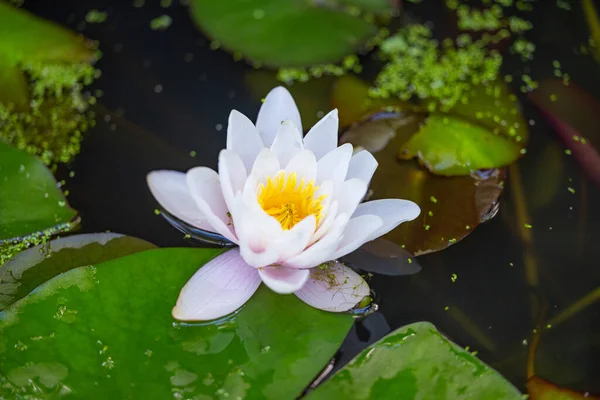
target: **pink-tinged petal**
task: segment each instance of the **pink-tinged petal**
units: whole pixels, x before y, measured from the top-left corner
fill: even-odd
[[[271,150],[277,157],[281,166],[287,165],[294,156],[303,149],[301,134],[292,122],[286,119],[281,125],[271,146]]]
[[[402,223],[416,219],[420,213],[420,207],[412,201],[399,199],[382,199],[359,204],[352,218],[363,215],[373,215],[377,216],[383,220],[383,225],[378,229],[372,233],[368,240],[369,241],[373,240],[387,233]]]
[[[281,226],[277,220],[264,212],[260,207],[256,208],[247,206],[242,198],[237,198],[234,216],[234,223],[239,240],[241,254],[245,261],[250,265],[257,268],[267,266],[277,262],[279,258],[277,247],[273,244],[283,233]]]
[[[278,159],[276,155],[270,149],[264,148],[258,155],[256,159],[252,168],[251,176],[258,182],[265,184],[267,180],[266,177],[273,177],[277,172],[281,170],[280,164]]]
[[[370,290],[368,284],[354,271],[337,261],[334,265],[325,269],[315,268],[312,269],[309,279],[301,289],[295,292],[296,296],[309,305],[322,310],[333,312],[342,312],[350,310],[364,298],[370,294]]]
[[[288,230],[284,230],[277,236],[273,242],[273,244],[279,256],[279,261],[284,261],[293,257],[299,254],[307,247],[312,236],[316,229],[316,219],[314,215],[309,215],[301,221]]]
[[[316,180],[317,168],[317,162],[314,155],[311,151],[307,150],[302,150],[295,155],[289,162],[284,169],[286,173],[296,173],[298,180],[305,178],[305,182],[307,182]]]
[[[353,155],[350,161],[346,177],[348,179],[356,178],[361,180],[368,184],[369,184],[378,166],[378,163],[371,153],[365,150],[361,150]]]
[[[214,231],[214,229],[200,210],[191,195],[186,182],[186,174],[181,172],[165,170],[151,171],[147,176],[147,183],[152,194],[161,206],[167,211],[176,217],[198,228],[210,231]]]
[[[217,319],[233,312],[239,308],[255,293],[261,282],[257,269],[248,266],[240,256],[239,249],[236,248],[220,255],[210,261],[197,271],[182,289],[172,312],[174,318],[184,321],[201,321]]]
[[[231,221],[231,216],[225,202],[218,174],[209,168],[203,167],[196,167],[188,171],[186,175],[186,181],[191,194],[201,212],[205,215],[213,230],[222,235],[232,242],[237,243],[238,241],[233,231]]]
[[[325,116],[312,127],[304,138],[304,144],[305,148],[310,150],[314,153],[317,160],[321,159],[326,154],[332,151],[337,147],[338,141],[338,125],[339,127],[338,113],[337,109],[334,109]]]
[[[227,143],[226,148],[231,151],[236,152],[240,157],[248,173],[252,169],[255,158],[263,147],[263,143],[258,131],[252,122],[244,115],[236,110],[232,110],[229,117],[227,132]]]
[[[302,288],[307,281],[310,273],[308,269],[293,269],[277,266],[275,267],[267,267],[258,269],[258,272],[263,282],[273,291],[280,294],[291,294]]]
[[[348,214],[339,214],[334,220],[329,230],[325,233],[321,239],[306,249],[298,255],[283,262],[282,265],[291,268],[311,268],[317,266],[322,263],[334,259],[331,256],[338,246],[342,239],[342,235],[349,220]]]
[[[362,180],[354,178],[346,181],[341,184],[338,193],[336,193],[336,199],[339,203],[339,212],[349,214],[347,215],[352,215],[360,202],[361,202],[365,195],[367,190],[367,184]]]
[[[228,150],[222,150],[219,155],[219,177],[221,188],[228,210],[232,211],[234,206],[234,200],[237,195],[242,192],[247,176],[245,167],[238,153]]]
[[[293,98],[287,89],[280,86],[271,90],[267,95],[259,111],[256,123],[256,126],[261,136],[265,146],[271,146],[279,129],[282,122],[286,120],[292,121],[298,130],[302,133],[302,125],[299,111]]]
[[[344,181],[347,174],[348,167],[352,154],[353,147],[350,143],[346,143],[323,156],[317,163],[317,184],[320,184],[325,181],[330,180],[336,185]]]
[[[343,234],[343,238],[335,252],[331,255],[331,259],[337,259],[356,250],[365,243],[371,240],[371,236],[384,225],[384,221],[379,217],[375,215],[362,215],[360,216],[353,216],[348,223]]]

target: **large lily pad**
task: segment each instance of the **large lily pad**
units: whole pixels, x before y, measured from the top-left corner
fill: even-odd
[[[485,128],[453,116],[435,113],[430,115],[423,127],[404,144],[400,151],[400,157],[406,159],[417,157],[431,172],[442,175],[467,175],[474,171],[481,169],[489,169],[508,165],[517,159],[520,154],[520,147],[512,141],[489,131]]]
[[[359,399],[470,399],[519,400],[523,397],[516,388],[495,371],[486,365],[470,353],[450,341],[437,331],[431,323],[419,322],[401,328],[388,335],[365,350],[307,397],[311,400]]]
[[[0,245],[4,242],[13,242],[20,237],[39,232],[71,221],[76,215],[76,211],[69,207],[51,172],[37,159],[0,141]]]
[[[0,311],[28,294],[36,287],[62,273],[81,266],[93,265],[119,257],[157,247],[152,244],[143,240],[114,233],[96,233],[70,236],[54,240],[42,245],[35,246],[22,252],[0,267]]]
[[[0,367],[2,384],[0,398],[70,393],[85,399],[130,398],[228,398],[232,399],[295,398],[335,353],[353,322],[351,315],[328,313],[311,308],[295,297],[275,294],[263,286],[235,316],[219,323],[199,324],[177,323],[171,316],[171,310],[181,288],[196,270],[219,252],[207,249],[159,249],[146,251],[93,266],[77,268],[52,279],[0,313]]]
[[[95,57],[95,52],[92,48],[91,43],[86,41],[83,37],[67,30],[54,23],[45,20],[25,11],[12,6],[6,2],[0,1],[0,55],[5,56],[13,65],[26,61],[55,62],[91,62]]]
[[[401,161],[397,159],[397,149],[401,148],[419,127],[423,119],[410,114],[403,116],[399,116],[369,120],[349,130],[342,136],[342,140],[364,148],[372,152],[380,164],[370,184],[373,199],[386,198],[400,198],[412,200],[421,207],[422,212],[416,220],[401,225],[384,237],[402,246],[415,255],[419,255],[443,249],[459,241],[473,231],[477,225],[493,216],[495,212],[498,198],[502,191],[504,175],[504,170],[494,169],[465,176],[443,177],[432,174],[412,161]]]
[[[243,0],[213,1],[191,0],[190,4],[193,18],[197,25],[224,48],[232,52],[237,52],[255,62],[273,67],[286,66],[302,66],[333,63],[341,60],[344,56],[354,53],[364,41],[376,33],[376,27],[358,16],[334,9],[320,7],[314,2],[299,0],[269,0],[249,1]]]

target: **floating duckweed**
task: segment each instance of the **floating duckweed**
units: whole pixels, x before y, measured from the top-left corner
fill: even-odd
[[[535,44],[522,38],[518,38],[512,45],[511,49],[514,53],[518,54],[525,60],[532,60],[535,50]]]
[[[189,152],[190,157],[195,157],[197,153],[195,152],[197,151],[193,150],[191,152],[190,150],[190,154]]]
[[[90,102],[81,93],[83,87],[92,83],[100,73],[87,63],[64,64],[44,64],[36,62],[21,65],[31,82],[31,97],[28,110],[15,110],[12,105],[0,104],[0,139],[18,148],[38,157],[47,165],[70,162],[79,152],[83,133],[94,124],[94,114],[88,111]]]
[[[525,223],[524,226],[525,228],[530,229],[532,228],[532,225],[527,223]]]
[[[343,59],[340,65],[332,64],[312,66],[311,67],[285,68],[279,68],[277,75],[277,79],[288,84],[296,81],[305,82],[312,78],[316,78],[327,75],[334,76],[341,76],[350,71],[357,73],[361,72],[362,68],[356,55],[349,55]]]
[[[105,22],[105,21],[107,17],[107,12],[100,11],[96,10],[91,10],[86,14],[85,19],[86,23],[100,23]]]
[[[453,283],[456,282],[456,281],[458,277],[456,273],[453,273],[451,276],[451,280]]]
[[[381,46],[382,57],[388,61],[376,79],[375,86],[370,89],[370,96],[378,98],[386,98],[397,96],[404,101],[413,97],[429,100],[428,107],[430,111],[438,109],[447,110],[463,98],[465,93],[472,85],[494,81],[498,76],[502,58],[498,52],[486,49],[482,41],[473,42],[468,35],[460,35],[455,42],[449,39],[439,42],[432,38],[432,32],[426,25],[410,25],[384,41]]]
[[[59,234],[70,231],[79,224],[79,219],[75,220],[76,221],[61,224],[43,231],[42,231],[23,237],[5,241],[0,243],[0,267],[6,262],[22,251],[34,246],[47,244],[50,239]]]
[[[437,199],[435,196],[430,196],[430,201],[434,203],[437,203],[438,200]]]
[[[574,194],[576,193],[574,192],[576,192],[574,188],[570,187],[569,186],[567,190],[571,193]]]
[[[172,24],[172,20],[170,16],[164,14],[160,16],[151,20],[150,23],[150,28],[153,30],[165,30]]]
[[[565,10],[570,11],[571,9],[571,3],[567,0],[557,0],[556,3],[557,7]]]
[[[160,215],[161,213],[159,209],[154,209],[154,214],[156,215]]]

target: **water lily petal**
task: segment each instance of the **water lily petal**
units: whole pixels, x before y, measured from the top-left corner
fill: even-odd
[[[300,151],[303,149],[303,145],[301,135],[299,131],[291,121],[287,120],[281,124],[270,150],[277,156],[281,166],[287,165],[290,160]]]
[[[184,321],[201,321],[217,319],[233,312],[243,305],[254,293],[262,282],[256,269],[247,265],[241,257],[239,249],[235,248],[220,255],[210,261],[197,271],[185,285],[181,291],[175,306],[172,311],[173,318]]]
[[[214,231],[214,229],[199,209],[191,195],[186,182],[186,176],[183,172],[164,170],[151,171],[147,176],[147,183],[152,194],[161,206],[176,217],[198,228],[211,231]]]
[[[243,114],[236,110],[232,110],[229,116],[227,132],[227,142],[226,149],[237,153],[240,157],[244,164],[246,171],[250,171],[253,165],[255,158],[263,147],[263,143],[258,131],[252,122]]]
[[[326,154],[332,151],[337,147],[338,141],[338,129],[339,123],[338,114],[338,110],[335,109],[331,111],[319,121],[311,128],[304,138],[304,144],[305,148],[311,150],[314,154],[318,161],[320,159]]]
[[[344,181],[347,174],[348,167],[352,154],[353,147],[350,143],[346,143],[341,146],[328,153],[317,162],[317,184],[320,184],[325,181],[330,180],[336,185]]]
[[[283,266],[291,268],[312,268],[326,261],[333,259],[331,256],[338,246],[342,239],[342,235],[349,220],[348,214],[339,214],[334,220],[330,228],[323,236],[320,240],[313,244],[298,255],[282,262]]]
[[[296,296],[309,305],[316,308],[332,312],[343,312],[351,309],[365,297],[371,293],[368,284],[354,271],[337,261],[334,265],[325,269],[313,268],[309,278],[303,287],[299,290],[295,292]]]
[[[361,202],[365,195],[367,190],[367,185],[364,181],[354,178],[344,182],[340,186],[338,193],[336,193],[336,199],[339,203],[339,212],[349,214],[347,215],[352,215],[360,202]]]
[[[279,256],[279,260],[283,261],[293,257],[299,254],[307,247],[316,228],[316,219],[314,215],[309,215],[301,221],[288,230],[283,230],[281,234],[276,237],[273,243]]]
[[[236,244],[238,241],[232,229],[231,218],[222,191],[218,174],[210,168],[202,167],[197,167],[189,170],[186,175],[186,181],[192,196],[201,212],[205,215],[213,230],[220,234]]]
[[[281,226],[277,220],[267,214],[258,206],[249,206],[243,198],[239,197],[236,201],[234,216],[234,224],[239,240],[239,244],[242,257],[250,265],[257,268],[273,264],[279,260],[279,255],[276,248],[273,244],[283,233]]]
[[[324,234],[330,229],[338,213],[338,209],[339,205],[338,201],[334,201],[330,203],[325,215],[321,220],[319,226],[310,239],[309,246],[321,239]]]
[[[287,89],[281,86],[271,90],[267,95],[259,111],[256,123],[256,126],[262,138],[264,146],[271,146],[279,129],[282,122],[286,120],[291,120],[300,132],[302,132],[302,125],[299,111],[293,98]]]
[[[252,168],[251,176],[258,182],[265,184],[267,180],[267,177],[272,177],[281,169],[280,164],[278,159],[276,155],[270,149],[264,148],[258,155],[256,159]]]
[[[383,221],[383,225],[378,229],[372,233],[368,240],[369,241],[373,240],[387,233],[402,223],[416,219],[420,213],[420,207],[412,201],[399,199],[382,199],[359,204],[352,218],[363,215],[375,215],[380,217]]]
[[[353,216],[348,223],[343,234],[343,238],[335,252],[331,255],[331,259],[336,259],[352,252],[357,249],[365,243],[371,240],[373,234],[384,225],[384,221],[379,216],[373,215],[363,215],[359,216]]]
[[[232,211],[234,207],[234,200],[236,195],[242,192],[247,178],[246,169],[238,153],[228,150],[222,150],[219,155],[219,177],[222,191],[228,210]]]
[[[346,179],[356,178],[361,180],[368,184],[371,182],[372,177],[378,166],[378,163],[374,157],[370,152],[365,150],[361,150],[353,155],[351,158],[348,168]]]
[[[278,267],[267,267],[258,269],[258,272],[263,282],[273,291],[280,294],[290,294],[302,288],[308,279],[310,272],[306,269],[294,269],[276,266]]]
[[[305,179],[305,182],[313,181],[316,179],[317,171],[317,162],[315,156],[310,150],[306,150],[306,149],[299,152],[292,158],[284,169],[286,173],[291,173],[295,172],[299,180],[303,178]]]

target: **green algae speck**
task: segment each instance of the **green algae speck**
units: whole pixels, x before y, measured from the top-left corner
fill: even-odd
[[[153,30],[166,30],[172,24],[172,20],[170,16],[166,15],[162,15],[156,18],[155,18],[150,21],[150,28]]]

